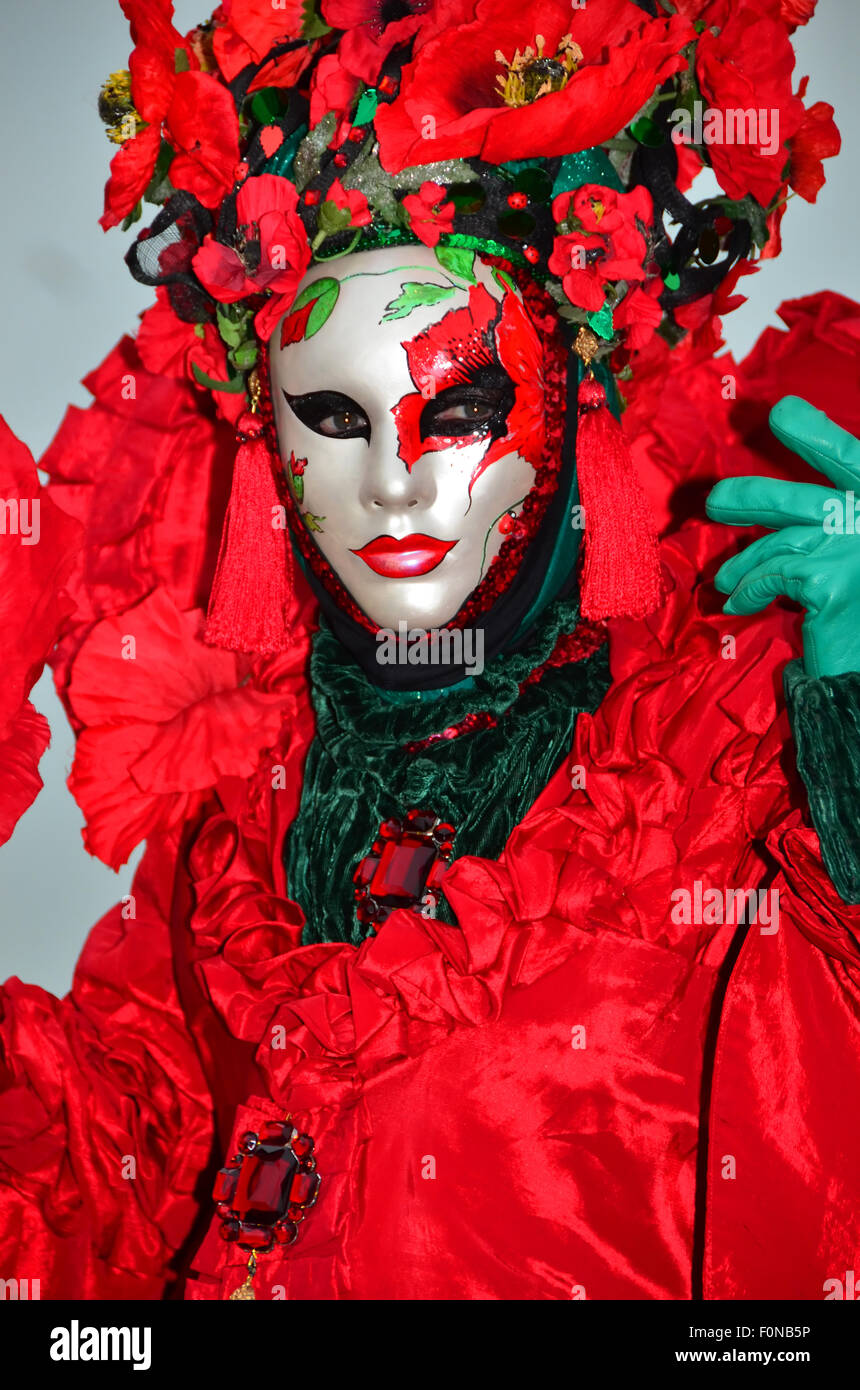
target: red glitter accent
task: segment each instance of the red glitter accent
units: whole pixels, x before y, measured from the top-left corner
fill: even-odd
[[[539,682],[548,670],[585,659],[601,646],[606,636],[606,622],[591,622],[581,619],[572,633],[561,635],[548,659],[532,671],[520,685],[520,694],[529,686]],[[468,714],[457,724],[405,745],[405,752],[415,754],[437,743],[496,726],[498,721],[491,713],[484,711]]]
[[[501,258],[483,255],[482,260],[505,271],[521,291],[528,313],[541,338],[544,356],[543,374],[544,380],[545,429],[543,458],[536,471],[534,485],[524,500],[517,528],[504,542],[483,579],[454,618],[445,625],[449,628],[462,628],[490,609],[514,577],[541,522],[556,488],[562,461],[564,424],[567,352],[553,301],[531,278],[528,273]]]

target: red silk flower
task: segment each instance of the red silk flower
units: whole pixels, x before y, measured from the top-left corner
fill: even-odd
[[[795,59],[786,26],[780,16],[778,0],[740,0],[717,35],[708,29],[700,37],[696,51],[696,72],[706,106],[736,120],[737,113],[755,112],[759,123],[752,133],[756,139],[713,142],[708,148],[715,174],[725,193],[738,200],[750,193],[766,208],[783,188],[783,175],[789,153],[789,144],[804,122],[803,104],[792,92],[792,75]],[[768,124],[762,130],[762,114]]]
[[[340,179],[335,179],[329,188],[325,199],[331,202],[341,211],[348,211],[350,215],[350,228],[358,228],[368,225],[371,221],[371,213],[366,196],[358,189],[345,189]]]
[[[212,44],[218,68],[229,83],[249,64],[260,65],[275,46],[300,37],[302,28],[304,7],[301,0],[277,0],[277,4],[257,0],[222,0],[216,15],[220,20],[214,30]],[[267,83],[271,83],[275,65],[267,65]],[[306,51],[297,50],[297,54],[306,59]],[[301,60],[289,54],[294,64]],[[278,82],[286,75],[278,72]]]
[[[257,317],[257,331],[267,339],[281,315],[293,300],[298,285],[310,262],[311,253],[304,227],[296,211],[298,197],[294,184],[270,173],[245,180],[236,199],[237,228],[246,243],[257,243],[260,253],[250,263],[234,248],[217,241],[209,233],[193,259],[194,270],[205,289],[221,303],[233,303],[249,295],[270,290],[274,295]]]
[[[197,70],[196,54],[171,24],[172,4],[153,5],[146,0],[127,0],[124,7],[136,46],[129,59],[132,101],[145,126],[123,143],[112,162],[101,225],[106,230],[120,222],[137,204],[151,180],[161,147],[162,133],[176,152],[170,166],[170,177],[173,187],[191,192],[207,207],[215,207],[231,186],[239,152],[238,120],[230,91],[214,76]],[[176,72],[177,51],[181,51],[189,70]]]
[[[157,375],[182,380],[195,380],[192,370],[193,365],[213,380],[224,381],[229,376],[226,348],[214,323],[192,324],[179,319],[173,311],[165,287],[157,287],[156,302],[143,315],[135,342],[142,361],[147,370]],[[234,425],[246,407],[245,394],[216,391],[211,393],[218,412]]]
[[[115,869],[125,862],[134,846],[155,830],[169,830],[192,815],[222,776],[248,777],[255,771],[261,750],[276,742],[285,710],[282,691],[262,688],[255,677],[263,665],[202,643],[203,613],[179,611],[165,590],[159,588],[136,607],[98,623],[83,644],[72,668],[69,696],[72,711],[82,725],[69,785],[86,818],[85,840],[88,850]]]
[[[699,21],[709,28],[721,29],[729,18],[734,0],[674,0],[676,10],[693,22]],[[816,7],[817,0],[759,0],[759,9],[774,17],[778,16],[792,32],[796,27],[805,24],[811,19]]]
[[[419,34],[414,60],[404,69],[401,94],[378,110],[375,119],[383,167],[393,173],[413,164],[475,155],[494,163],[534,156],[561,155],[591,147],[617,134],[636,114],[665,78],[687,65],[681,51],[696,33],[681,16],[651,18],[629,0],[590,0],[584,8],[572,10],[567,0],[529,0],[517,8],[504,0],[459,0],[440,9],[435,30],[429,37]],[[497,87],[507,68],[495,56],[500,50],[508,61],[535,44],[538,35],[544,36],[544,56],[553,57],[562,38],[569,34],[582,51],[581,62],[563,87],[520,106],[506,105]]]
[[[408,216],[410,230],[426,245],[432,247],[436,245],[443,233],[452,233],[455,208],[453,201],[445,201],[446,189],[433,181],[425,181],[421,186],[418,194],[410,194],[402,199],[402,205]]]
[[[548,268],[562,279],[564,291],[571,303],[592,312],[600,310],[604,304],[606,283],[621,281],[639,283],[646,279],[647,242],[643,230],[653,221],[653,204],[645,187],[637,186],[629,194],[620,194],[610,188],[594,184],[589,184],[558,196],[553,202],[553,215],[557,224],[570,219],[579,223],[578,230],[556,237]],[[586,259],[587,254],[598,252],[597,257]]]
[[[370,85],[375,85],[383,62],[394,47],[408,42],[425,23],[426,0],[402,0],[397,7],[399,18],[389,19],[391,7],[386,0],[322,0],[321,11],[325,22],[334,29],[345,31],[338,45],[337,60],[344,70]],[[430,6],[432,20],[432,11],[441,7]]]

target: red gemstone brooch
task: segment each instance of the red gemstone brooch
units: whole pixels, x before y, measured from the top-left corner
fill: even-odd
[[[381,823],[378,838],[367,855],[360,861],[353,876],[357,915],[360,922],[376,930],[396,908],[416,908],[426,915],[436,915],[442,881],[453,856],[454,827],[430,811],[413,809],[401,820],[389,819]]]
[[[264,1123],[258,1132],[248,1131],[243,1134],[233,1161],[218,1172],[213,1190],[223,1238],[251,1251],[246,1282],[230,1298],[251,1299],[255,1297],[252,1283],[257,1254],[272,1249],[275,1244],[288,1245],[296,1240],[300,1223],[317,1199],[321,1180],[316,1168],[313,1138],[297,1131],[289,1119]]]

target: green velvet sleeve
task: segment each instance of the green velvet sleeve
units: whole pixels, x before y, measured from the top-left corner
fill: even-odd
[[[807,790],[813,824],[819,836],[824,864],[839,895],[847,904],[860,904],[860,673],[853,672],[818,678],[807,676],[800,661],[793,661],[785,668],[784,685],[796,750],[797,766]]]

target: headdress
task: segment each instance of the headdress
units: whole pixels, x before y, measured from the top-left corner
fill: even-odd
[[[819,103],[808,110],[792,87],[790,31],[811,15],[815,0],[525,0],[402,0],[393,19],[382,0],[226,0],[208,21],[183,38],[173,27],[170,0],[121,0],[136,42],[127,73],[114,73],[103,88],[101,110],[119,147],[107,188],[103,226],[134,224],[147,201],[161,207],[126,255],[135,278],[160,289],[177,320],[192,325],[202,351],[188,353],[189,370],[238,428],[240,448],[210,614],[210,639],[239,649],[274,650],[282,643],[284,540],[262,519],[286,497],[267,449],[265,345],[280,321],[288,339],[318,332],[337,300],[337,280],[323,277],[296,295],[309,266],[363,249],[409,242],[434,246],[440,262],[466,282],[476,253],[514,280],[545,332],[547,381],[554,380],[559,450],[566,396],[568,469],[549,470],[531,522],[507,542],[508,552],[543,545],[541,568],[517,609],[520,622],[572,566],[571,541],[558,522],[559,494],[578,485],[587,520],[583,610],[592,617],[645,613],[659,601],[655,535],[608,405],[656,333],[674,345],[690,332],[705,337],[738,277],[778,248],[779,224],[790,187],[813,201],[822,182],[821,159],[839,149],[831,108]],[[683,192],[703,165],[712,165],[723,191],[694,204]],[[293,508],[290,518],[308,564],[314,551]],[[550,545],[544,516],[555,498]],[[498,598],[501,556],[488,599]]]

